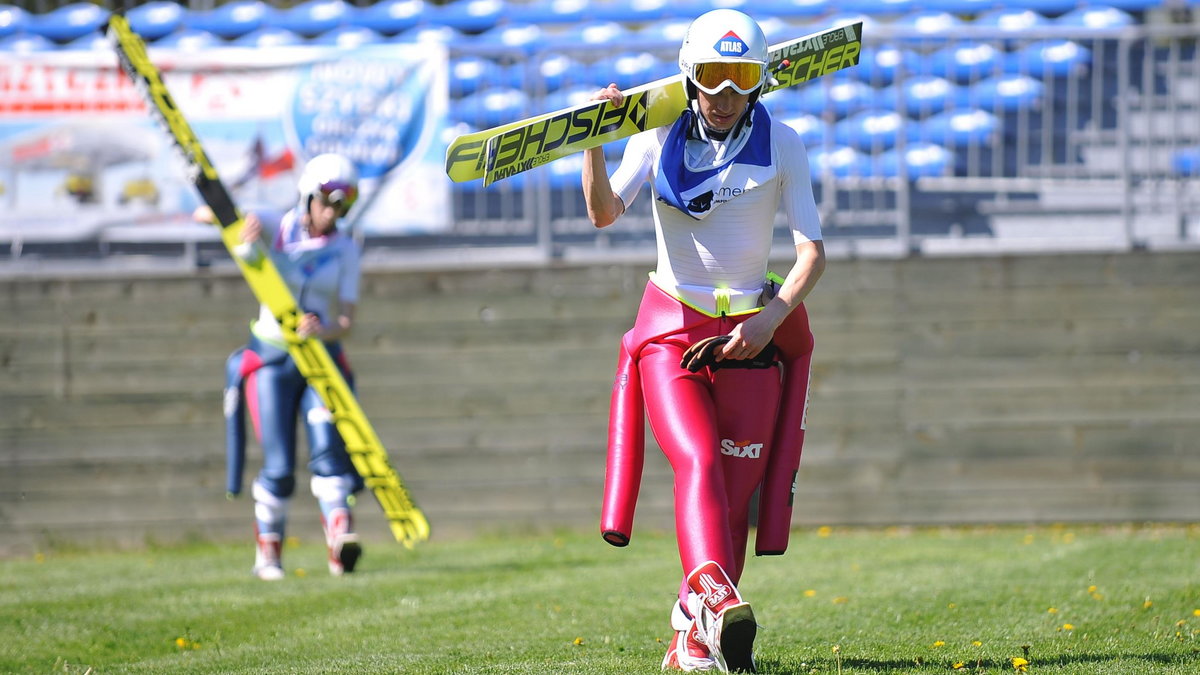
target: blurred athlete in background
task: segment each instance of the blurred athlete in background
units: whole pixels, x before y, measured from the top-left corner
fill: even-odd
[[[758,554],[782,554],[791,512],[790,494],[802,442],[812,344],[804,302],[824,270],[825,258],[806,150],[795,131],[770,117],[758,99],[769,78],[767,41],[757,22],[741,12],[721,8],[701,15],[690,26],[678,55],[690,105],[672,126],[650,130],[631,137],[618,168],[608,177],[602,147],[586,150],[582,181],[590,219],[598,229],[609,226],[621,216],[646,182],[650,185],[659,257],[632,330],[623,338],[610,421],[609,462],[602,529],[609,543],[627,544],[640,473],[641,418],[643,404],[655,437],[673,468],[676,532],[684,579],[670,619],[675,632],[662,668],[754,672],[755,617],[739,590],[748,539],[750,498],[761,484]],[[768,281],[768,265],[776,217],[782,205],[797,259],[781,284]],[[614,84],[593,95],[620,105],[624,97]],[[768,534],[763,531],[765,517],[775,518]]]
[[[289,354],[282,329],[265,304],[252,324],[249,343],[229,357],[225,407],[227,425],[237,425],[230,437],[236,437],[242,423],[241,405],[247,405],[263,450],[264,465],[252,485],[256,523],[256,556],[253,571],[261,580],[283,579],[281,559],[289,502],[295,488],[297,418],[303,421],[307,431],[312,494],[319,500],[328,548],[330,573],[337,575],[353,571],[363,550],[353,529],[350,496],[364,487],[327,410],[316,392],[309,387]],[[340,343],[352,330],[360,282],[360,249],[351,236],[338,230],[338,220],[348,212],[358,196],[358,171],[351,161],[336,154],[322,154],[307,162],[298,183],[299,201],[296,207],[280,215],[246,214],[242,244],[235,253],[250,263],[265,251],[274,262],[304,313],[296,331],[299,336],[320,338],[350,384],[353,380]],[[203,206],[194,214],[197,220],[212,222],[212,212]],[[231,481],[231,493],[240,489],[240,467],[230,463],[238,478]]]

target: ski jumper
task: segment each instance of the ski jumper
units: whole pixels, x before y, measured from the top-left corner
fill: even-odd
[[[244,407],[249,409],[252,424],[263,450],[263,466],[253,483],[258,533],[283,536],[287,502],[295,490],[297,418],[303,421],[307,434],[312,490],[320,503],[325,519],[338,509],[348,509],[347,496],[362,489],[362,479],[355,470],[330,415],[316,392],[309,387],[289,353],[279,324],[264,304],[252,325],[249,345],[234,352],[228,361],[225,404],[228,463],[228,492],[240,494],[244,443]],[[322,236],[309,237],[300,223],[295,208],[279,218],[262,216],[264,237],[270,236],[269,253],[303,312],[318,314],[323,325],[332,322],[339,303],[357,303],[360,267],[358,246],[351,238],[335,231]],[[339,342],[324,343],[352,388],[354,379]]]
[[[685,573],[708,561],[716,561],[737,583],[744,565],[751,497],[761,484],[757,554],[781,554],[786,550],[794,481],[803,442],[812,342],[805,307],[797,305],[773,336],[780,363],[767,369],[703,369],[693,374],[679,364],[684,350],[701,339],[724,334],[762,308],[779,279],[767,271],[776,217],[781,205],[795,245],[821,239],[819,217],[812,191],[806,148],[793,129],[771,119],[762,104],[755,104],[749,124],[723,141],[695,137],[693,113],[686,110],[674,126],[646,131],[631,138],[610,183],[625,205],[631,203],[644,183],[650,182],[658,253],[656,269],[648,282],[634,326],[622,339],[610,413],[608,461],[600,528],[606,541],[622,546],[630,540],[644,453],[643,411],[674,472],[675,517],[680,559]]]

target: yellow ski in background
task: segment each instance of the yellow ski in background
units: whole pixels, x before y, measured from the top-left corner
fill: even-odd
[[[105,34],[115,47],[120,64],[149,102],[149,106],[173,137],[190,170],[190,177],[204,201],[212,210],[221,228],[223,242],[259,301],[268,307],[280,324],[288,344],[288,350],[308,384],[317,392],[334,419],[336,427],[356,468],[381,505],[395,539],[411,549],[418,542],[429,539],[430,528],[425,516],[390,463],[385,449],[343,376],[320,340],[300,338],[296,332],[302,313],[283,279],[268,256],[261,256],[250,265],[232,251],[241,244],[242,217],[195,135],[170,95],[156,66],[149,60],[143,40],[130,27],[125,16],[114,14],[109,19]]]

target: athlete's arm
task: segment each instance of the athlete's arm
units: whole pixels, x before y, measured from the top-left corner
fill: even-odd
[[[803,303],[824,272],[826,263],[818,212],[812,190],[811,175],[806,148],[796,133],[789,128],[777,125],[772,128],[776,161],[780,162],[780,191],[781,201],[792,233],[796,251],[796,259],[775,297],[768,302],[761,311],[735,327],[731,332],[732,339],[725,346],[722,356],[732,358],[747,358],[755,355],[764,348],[791,311]]]
[[[625,210],[625,204],[613,191],[607,172],[607,167],[602,146],[584,150],[585,161],[582,171],[582,183],[589,219],[596,228],[604,228],[613,223]],[[614,83],[592,95],[592,100],[609,100],[615,107],[623,104],[624,96]]]
[[[796,260],[777,293],[759,312],[734,327],[730,334],[732,338],[721,353],[723,357],[740,359],[752,357],[765,348],[772,338],[776,330],[793,310],[800,305],[814,288],[825,269],[825,251],[821,240],[803,242],[796,245]]]

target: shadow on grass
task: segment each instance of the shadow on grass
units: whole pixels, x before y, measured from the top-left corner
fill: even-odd
[[[840,669],[837,660],[825,658],[801,665],[785,663],[766,657],[755,656],[759,675],[807,675],[811,672],[823,673],[909,673],[927,670],[931,672],[987,673],[1012,671],[1013,667],[1009,660],[998,661],[993,659],[965,662],[961,669],[953,669],[952,662],[944,660],[916,660],[845,658],[841,660]],[[1062,655],[1045,658],[1031,658],[1030,668],[1039,667],[1063,667],[1082,664],[1098,664],[1107,666],[1106,672],[1138,672],[1130,669],[1134,663],[1150,663],[1161,666],[1188,665],[1200,667],[1200,649],[1190,653],[1106,654],[1080,654]]]

